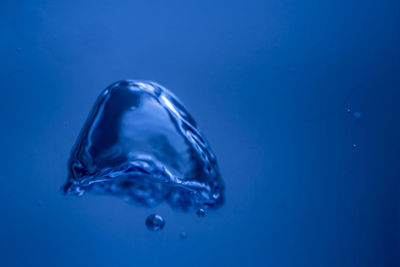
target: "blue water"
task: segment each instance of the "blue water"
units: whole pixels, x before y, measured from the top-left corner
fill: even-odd
[[[70,0],[66,1],[34,0],[0,0],[0,267],[133,267],[240,267],[244,266],[291,267],[400,267],[400,262],[400,104],[400,0],[354,0],[218,0],[187,1],[179,0]],[[216,209],[206,209],[206,216],[198,217],[195,211],[181,212],[164,200],[150,207],[137,201],[128,201],[109,193],[89,191],[82,197],[60,195],[60,188],[67,180],[69,158],[96,99],[109,83],[125,79],[138,79],[156,82],[174,92],[193,116],[216,156],[221,176],[225,184],[225,202]],[[147,231],[145,221],[149,214],[160,214],[166,223],[162,231]],[[354,112],[361,113],[361,119],[355,119]],[[183,231],[187,239],[180,238]]]
[[[216,158],[204,136],[200,132],[195,121],[182,104],[171,92],[154,82],[136,81],[127,80],[114,83],[102,92],[94,106],[82,130],[69,161],[69,172],[67,184],[63,188],[67,194],[81,195],[88,191],[98,193],[117,195],[135,202],[151,207],[165,201],[175,208],[182,210],[188,210],[196,208],[216,208],[224,202],[224,187],[217,165]]]

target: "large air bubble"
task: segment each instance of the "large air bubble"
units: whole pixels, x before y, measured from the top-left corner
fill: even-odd
[[[163,87],[153,82],[133,81],[128,80],[114,83],[110,86],[100,95],[91,112],[82,130],[70,157],[68,181],[64,187],[64,193],[81,195],[87,192],[116,195],[146,206],[154,206],[165,201],[175,208],[183,210],[190,210],[202,208],[212,208],[220,206],[224,199],[224,188],[217,165],[216,158],[205,138],[198,129],[195,121],[176,97]]]

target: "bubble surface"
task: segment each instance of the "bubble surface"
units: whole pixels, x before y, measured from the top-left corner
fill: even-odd
[[[165,225],[165,221],[163,217],[157,214],[150,214],[146,219],[145,224],[148,229],[152,231],[159,231],[163,229]]]
[[[184,211],[206,207],[215,208],[223,204],[224,200],[224,186],[218,168],[216,158],[204,136],[200,132],[195,121],[182,104],[170,91],[153,82],[133,81],[127,80],[114,83],[101,93],[86,122],[73,149],[69,162],[69,173],[67,182],[64,187],[64,193],[81,195],[87,192],[116,195],[148,207],[152,207],[164,201],[173,207]]]

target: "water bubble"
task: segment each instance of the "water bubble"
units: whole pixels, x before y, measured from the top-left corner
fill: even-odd
[[[347,108],[346,111],[347,113],[351,113],[351,109],[349,108]]]
[[[181,240],[182,239],[186,239],[187,237],[187,233],[185,232],[181,232],[180,235]]]
[[[359,112],[355,112],[354,111],[353,116],[356,120],[360,120],[362,118],[362,114]]]
[[[64,188],[64,193],[78,195],[87,192],[91,192],[115,195],[146,206],[152,207],[164,201],[173,207],[185,211],[204,206],[215,208],[223,204],[224,200],[224,186],[218,168],[216,158],[204,136],[200,132],[195,121],[182,104],[171,92],[154,82],[131,81],[127,80],[114,83],[110,86],[100,95],[89,116],[76,143],[69,160],[69,173],[67,182]]]
[[[357,144],[353,143],[352,147],[355,148],[357,148]]]
[[[165,225],[165,221],[162,216],[161,216],[157,214],[150,214],[146,219],[145,223],[147,228],[152,231],[159,231],[163,229]]]
[[[196,213],[198,215],[196,216],[203,217],[207,214],[206,213],[205,210],[201,208],[202,209],[198,209]]]

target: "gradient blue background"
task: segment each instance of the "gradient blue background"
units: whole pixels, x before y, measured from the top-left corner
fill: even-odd
[[[238,1],[102,1],[0,0],[0,74],[1,86],[0,109],[1,132],[0,145],[0,266],[192,266],[305,266],[359,266],[400,267],[400,167],[399,163],[400,135],[400,2],[395,0],[325,1],[254,0]],[[203,218],[174,211],[164,204],[152,210],[127,204],[120,199],[106,196],[65,197],[59,193],[66,176],[66,163],[75,140],[98,94],[110,83],[124,78],[153,80],[172,90],[185,104],[196,119],[218,158],[221,171],[227,186],[225,206]],[[144,225],[145,216],[156,211],[166,218],[166,228],[160,233],[148,232]],[[358,122],[345,111],[348,107],[363,114]],[[181,230],[188,233],[187,240],[179,240]]]

